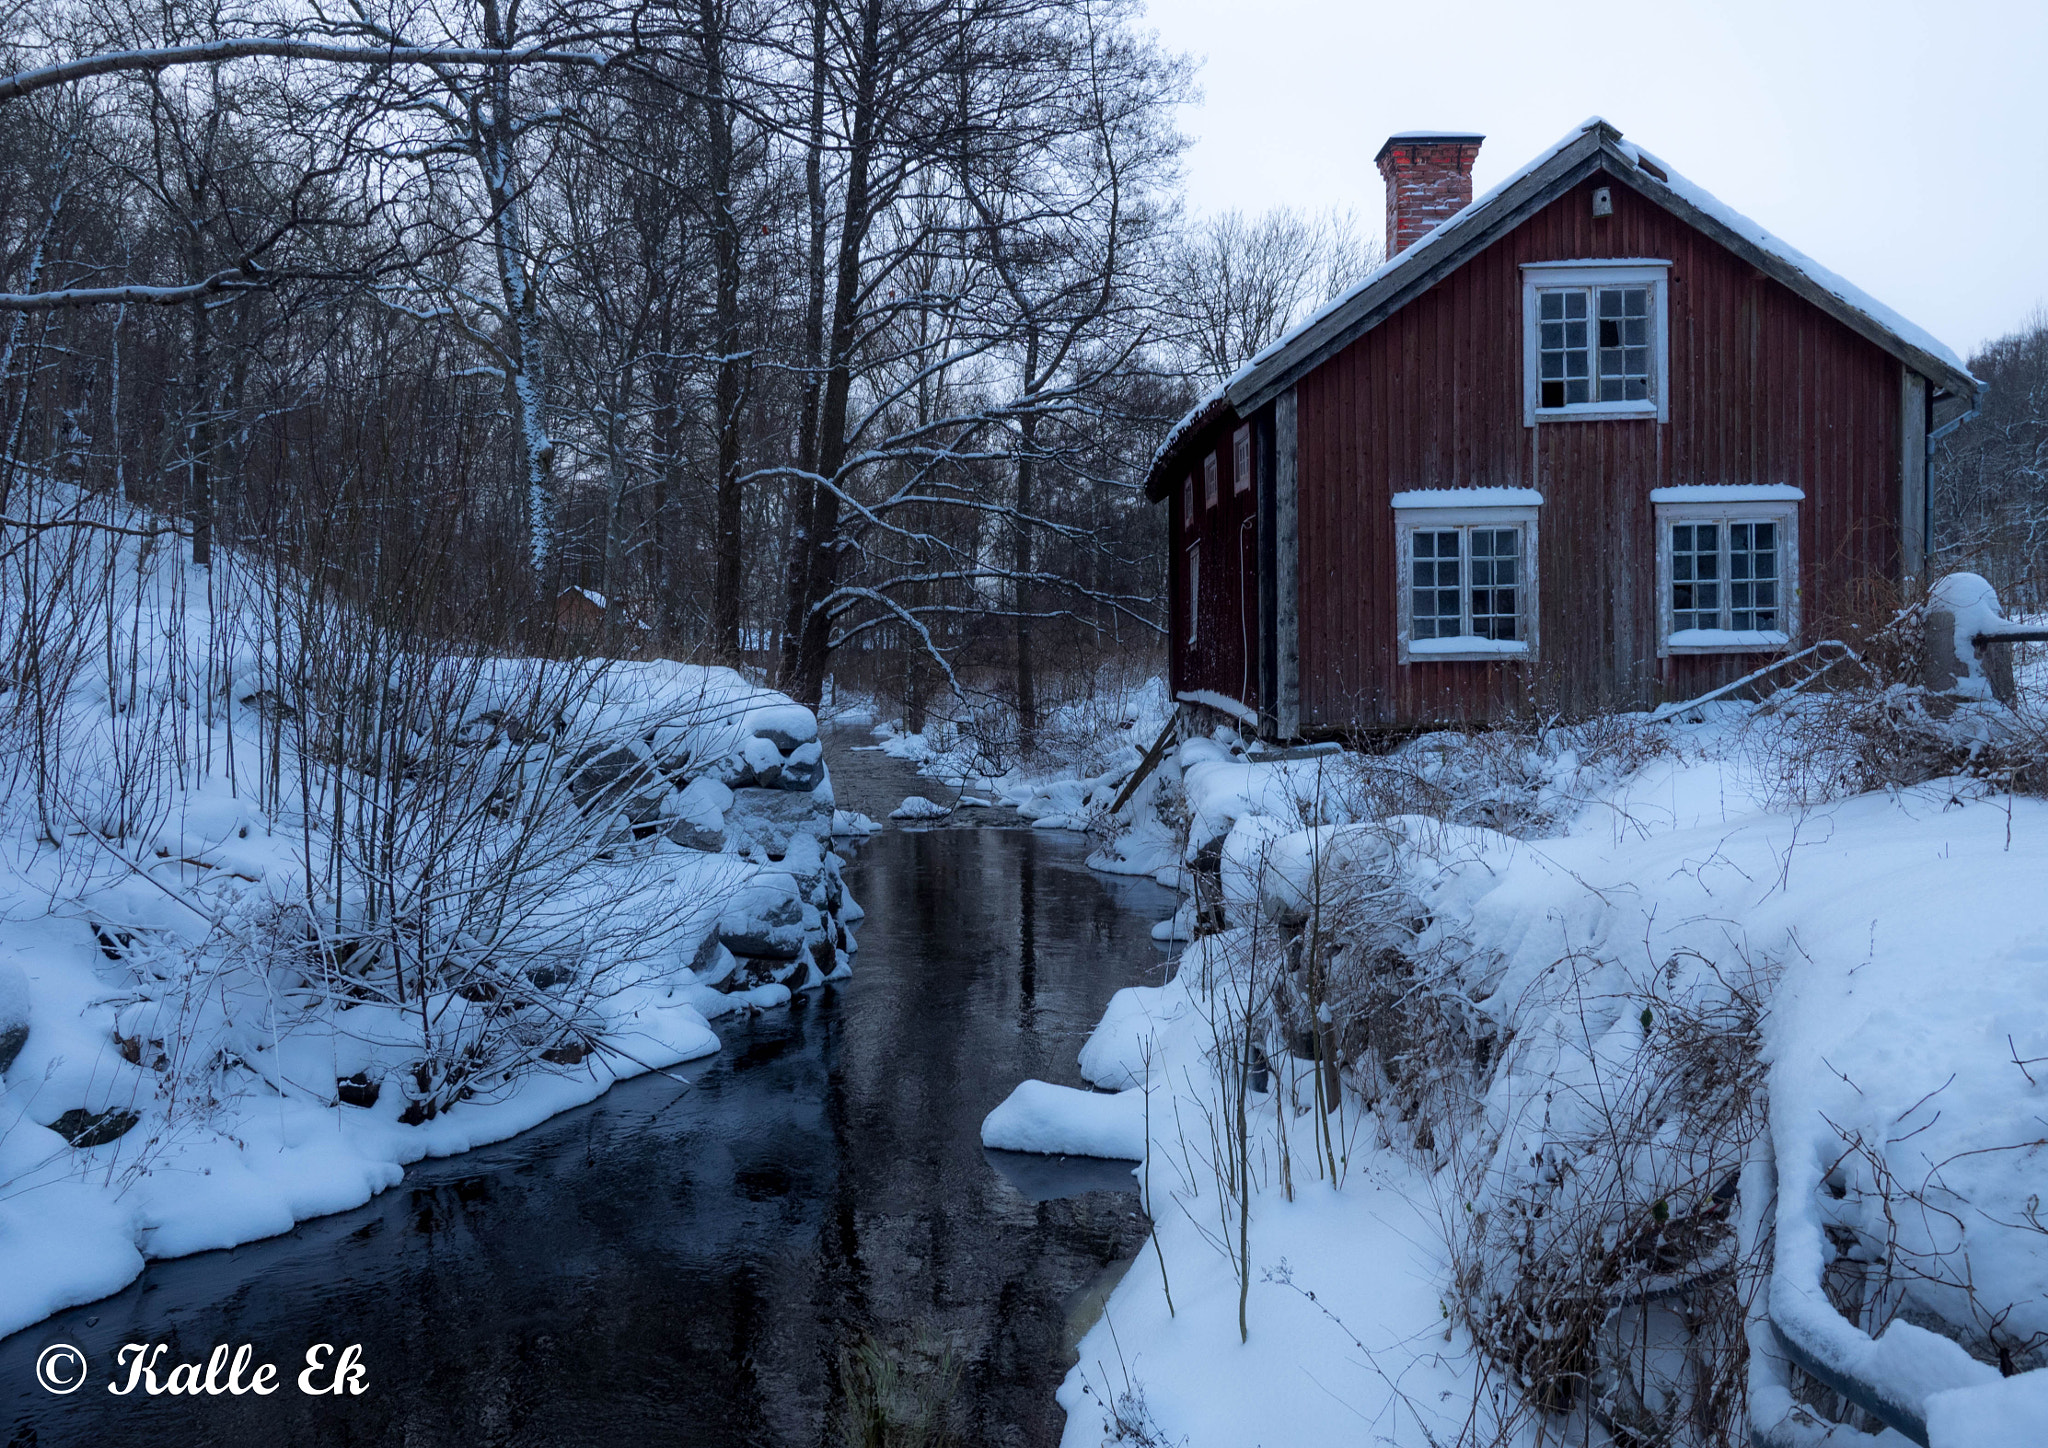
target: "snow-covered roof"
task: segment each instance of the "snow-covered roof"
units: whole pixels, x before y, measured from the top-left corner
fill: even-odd
[[[1253,358],[1226,382],[1223,393],[1240,413],[1249,412],[1337,348],[1361,335],[1463,262],[1469,254],[1555,198],[1555,188],[1608,161],[1603,169],[1731,248],[1748,254],[1761,268],[1947,389],[1974,397],[1982,386],[1944,343],[1686,179],[1596,115]]]
[[[1166,485],[1161,476],[1161,470],[1167,460],[1191,434],[1202,431],[1229,408],[1224,396],[1224,385],[1219,385],[1202,396],[1171,428],[1156,450],[1148,469],[1149,495],[1155,502],[1166,497]]]
[[[1974,401],[1983,389],[1957,354],[1935,337],[1691,182],[1596,115],[1255,356],[1175,429],[1155,461],[1155,470],[1202,421],[1201,412],[1221,400],[1245,416],[1413,299],[1594,170],[1604,171],[1737,253],[1943,388]]]

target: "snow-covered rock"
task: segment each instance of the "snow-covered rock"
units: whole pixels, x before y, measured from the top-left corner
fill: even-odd
[[[1139,1160],[1145,1156],[1145,1100],[1143,1090],[1104,1094],[1028,1079],[985,1118],[981,1134],[984,1147],[1047,1154]]]
[[[772,859],[785,855],[794,836],[804,833],[819,838],[829,837],[833,811],[812,794],[761,787],[743,787],[733,791],[733,802],[725,816],[726,833],[734,849],[743,854],[758,849]]]
[[[889,818],[908,821],[930,820],[943,818],[953,813],[950,807],[921,796],[908,796],[892,811]]]

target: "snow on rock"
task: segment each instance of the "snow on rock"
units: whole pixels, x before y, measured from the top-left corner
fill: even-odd
[[[2007,627],[1995,589],[1988,581],[1976,573],[1960,572],[1944,575],[1930,589],[1927,607],[1931,627],[1947,615],[1953,631],[1947,659],[1931,647],[1931,672],[1945,668],[1954,678],[1945,691],[1959,697],[1987,702],[1994,698],[1994,687],[1974,641],[1979,635],[1994,634]]]
[[[921,796],[908,796],[890,814],[891,819],[911,821],[943,818],[953,813],[950,807]]]
[[[884,827],[863,813],[835,810],[832,817],[831,833],[835,836],[846,837],[860,837],[875,833]]]
[[[1235,719],[1249,727],[1256,727],[1258,723],[1257,711],[1235,699],[1212,690],[1184,690],[1177,693],[1175,697],[1179,701],[1203,706]]]
[[[1293,822],[1333,821],[1341,811],[1328,774],[1334,763],[1331,755],[1260,763],[1232,755],[1209,741],[1196,739],[1180,749],[1182,783],[1190,817],[1185,859],[1191,860],[1224,837],[1239,819],[1256,814]]]
[[[1139,1160],[1145,1155],[1145,1099],[1143,1090],[1104,1094],[1027,1079],[984,1119],[981,1138],[985,1147],[1048,1154]]]
[[[795,836],[829,837],[833,812],[831,806],[812,794],[762,787],[742,787],[732,791],[734,800],[724,819],[733,850],[744,854],[761,853],[772,859],[785,854]]]
[[[1154,940],[1163,942],[1186,941],[1193,939],[1196,920],[1196,913],[1192,900],[1184,901],[1170,918],[1157,922],[1152,928],[1151,935]]]

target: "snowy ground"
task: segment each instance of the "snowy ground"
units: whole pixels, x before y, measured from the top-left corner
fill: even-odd
[[[1466,822],[1359,809],[1379,789],[1327,759],[1256,765],[1217,741],[1193,740],[1160,774],[1162,807],[1132,811],[1146,830],[1185,820],[1184,858],[1220,849],[1226,928],[1196,940],[1167,987],[1121,993],[1081,1057],[1084,1074],[1116,1097],[1027,1085],[987,1121],[990,1144],[1128,1156],[1137,1141],[1155,1241],[1121,1282],[1062,1390],[1069,1448],[1111,1443],[1535,1442],[1543,1431],[1605,1436],[1587,1420],[1530,1414],[1474,1337],[1472,1301],[1544,1311],[1515,1273],[1543,1255],[1598,1265],[1616,1302],[1657,1285],[1685,1242],[1736,1245],[1726,1192],[1742,1170],[1746,1260],[1770,1261],[1765,1228],[1776,1227],[1770,1311],[1837,1365],[1881,1381],[1930,1423],[1937,1448],[2048,1442],[2048,1372],[2003,1379],[1987,1359],[2040,1369],[2048,1336],[2048,1239],[2036,1214],[2048,1160],[2042,1130],[2048,1059],[2048,806],[1956,779],[1794,808],[1784,805],[1789,720],[1737,728],[1733,709],[1663,732],[1666,748],[1604,768],[1557,749],[1500,766],[1446,751]],[[1298,917],[1315,881],[1377,899],[1400,895],[1417,988],[1470,1012],[1464,1029],[1494,1040],[1475,1100],[1421,1099],[1379,1082],[1377,1111],[1364,1109],[1349,1056],[1346,1098],[1320,1143],[1312,1067],[1281,1057],[1245,1094],[1244,1155],[1233,1157],[1230,1025],[1255,982],[1270,921]],[[1688,1144],[1674,1126],[1705,1107],[1678,1084],[1701,1041],[1753,1036],[1770,1102],[1767,1143],[1731,1126],[1716,1146]],[[1809,1437],[1767,1356],[1749,1382],[1760,1420]],[[1676,1400],[1670,1354],[1638,1362],[1639,1414]],[[1827,1264],[1864,1284],[1855,1323],[1820,1296]],[[1605,1144],[1610,1178],[1581,1181],[1571,1167]],[[1420,1144],[1411,1117],[1457,1128]],[[1829,1444],[1895,1442],[1838,1429]],[[1758,1164],[1776,1163],[1773,1207]]]

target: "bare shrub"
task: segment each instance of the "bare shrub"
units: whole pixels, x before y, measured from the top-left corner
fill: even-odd
[[[1331,769],[1331,788],[1346,815],[1357,820],[1416,814],[1454,823],[1480,825],[1522,838],[1554,834],[1604,787],[1672,751],[1668,733],[1639,716],[1608,715],[1569,725],[1555,724],[1534,728],[1430,733],[1405,742],[1388,754],[1346,753]]]

